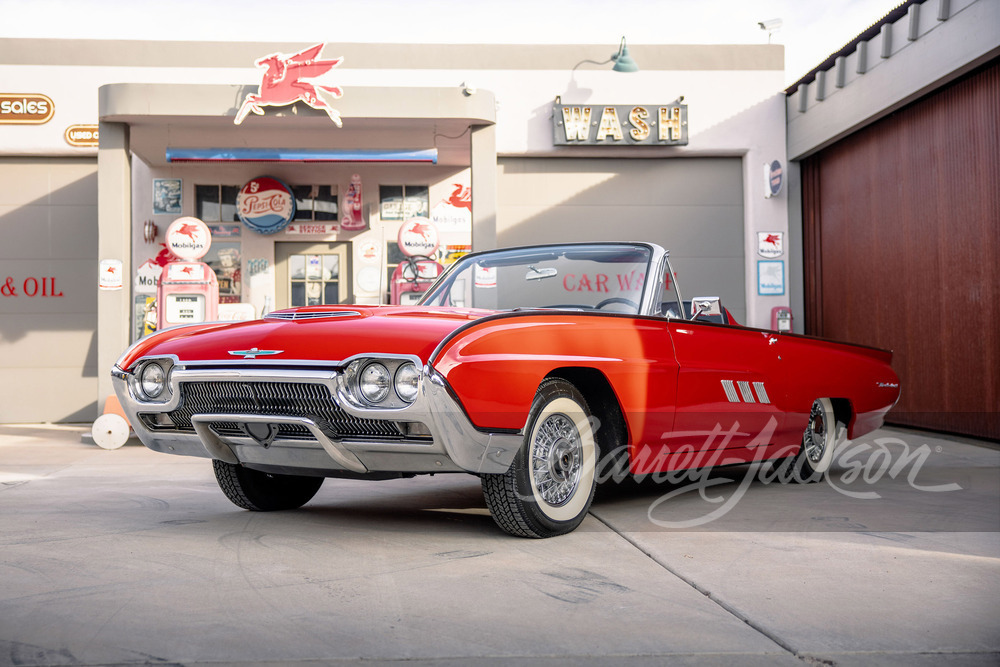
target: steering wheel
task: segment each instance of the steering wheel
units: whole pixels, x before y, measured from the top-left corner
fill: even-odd
[[[606,306],[614,304],[622,304],[630,306],[634,308],[637,314],[639,310],[639,304],[627,298],[615,296],[605,299],[598,303],[594,308],[599,310],[604,308]]]

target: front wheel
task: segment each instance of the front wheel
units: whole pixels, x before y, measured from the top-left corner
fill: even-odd
[[[314,497],[324,481],[323,477],[271,474],[218,460],[213,460],[213,467],[218,484],[229,500],[239,507],[254,511],[279,511],[299,508]]]
[[[523,443],[507,473],[482,476],[482,484],[486,503],[496,523],[509,534],[521,537],[542,538],[565,534],[575,529],[585,518],[593,499],[596,477],[597,447],[591,425],[591,414],[584,397],[571,383],[558,379],[550,379],[541,384],[533,402]]]

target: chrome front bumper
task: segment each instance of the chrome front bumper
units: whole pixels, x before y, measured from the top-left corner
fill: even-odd
[[[264,468],[302,470],[313,474],[347,472],[356,474],[375,473],[426,473],[441,472],[500,473],[507,471],[522,441],[521,433],[490,433],[477,430],[451,394],[444,379],[430,365],[423,368],[419,394],[414,402],[405,408],[380,409],[360,407],[348,396],[342,373],[335,370],[285,370],[278,368],[220,368],[177,365],[170,374],[171,400],[163,404],[138,400],[131,390],[131,374],[116,367],[112,371],[114,390],[136,433],[145,446],[158,452],[210,458]],[[195,382],[232,383],[306,383],[326,386],[339,409],[359,420],[385,420],[401,424],[421,424],[430,435],[392,438],[366,437],[358,434],[342,437],[324,429],[317,419],[299,415],[265,414],[232,411],[190,415],[192,431],[149,424],[158,413],[169,413],[181,407],[184,393],[182,385]],[[267,432],[283,424],[301,433],[294,438],[277,435],[272,439],[251,436],[251,432]],[[219,429],[218,423],[236,424],[237,429]]]

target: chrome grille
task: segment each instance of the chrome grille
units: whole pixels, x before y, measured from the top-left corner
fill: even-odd
[[[178,430],[194,432],[191,420],[192,415],[238,414],[303,417],[313,420],[325,434],[333,438],[401,438],[402,433],[394,422],[353,417],[340,408],[330,390],[323,384],[311,383],[211,381],[181,383],[181,406],[168,415]],[[286,428],[278,431],[300,439],[303,434],[297,429]],[[238,424],[215,423],[224,430],[238,428]]]
[[[315,441],[315,438],[310,430],[302,424],[288,424],[280,423],[275,426],[277,426],[277,434],[276,439],[287,440],[308,440]],[[246,435],[245,431],[240,424],[233,422],[220,422],[209,422],[209,427],[219,435],[225,437],[242,437]]]

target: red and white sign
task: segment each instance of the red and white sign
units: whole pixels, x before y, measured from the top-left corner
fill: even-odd
[[[99,288],[103,290],[115,290],[122,289],[123,285],[123,275],[122,277],[123,264],[122,260],[112,259],[101,260],[99,267]]]
[[[212,240],[210,230],[204,222],[194,217],[181,217],[174,221],[168,228],[166,234],[166,244],[169,251],[179,259],[191,261],[200,259],[208,252]]]
[[[343,205],[343,210],[344,214],[341,220],[341,229],[349,231],[357,231],[367,229],[367,224],[362,213],[362,183],[360,175],[353,174],[349,185]]]
[[[410,256],[422,255],[431,256],[436,252],[439,246],[439,238],[436,226],[425,218],[411,218],[400,227],[397,240],[398,246],[403,254]]]
[[[378,242],[369,240],[361,243],[358,254],[360,260],[367,263],[377,264],[380,260],[380,246]]]
[[[288,235],[329,235],[337,232],[337,225],[333,224],[315,223],[295,223],[288,226],[284,232]]]
[[[342,126],[341,114],[329,104],[325,97],[338,98],[344,94],[340,87],[321,83],[315,80],[342,62],[343,57],[330,60],[320,60],[319,56],[326,44],[320,43],[294,54],[273,53],[256,60],[255,66],[264,70],[257,93],[248,93],[234,119],[234,124],[240,125],[251,111],[255,114],[263,115],[263,106],[286,106],[301,101],[315,109],[324,111],[338,127]]]
[[[758,242],[758,254],[763,257],[768,258],[773,258],[780,257],[783,253],[783,232],[757,232]]]
[[[237,210],[239,218],[247,227],[261,234],[271,234],[285,229],[295,215],[295,198],[288,186],[276,179],[269,177],[258,177],[245,184],[237,196]]]
[[[207,265],[200,263],[172,263],[167,265],[166,278],[171,281],[202,281],[206,280],[206,273]]]
[[[450,231],[470,231],[472,218],[471,205],[471,187],[460,183],[452,183],[453,190],[450,196],[441,200],[433,209],[431,213],[431,219],[439,229]]]
[[[497,271],[496,267],[482,267],[477,265],[475,268],[475,288],[493,288],[497,287]]]

